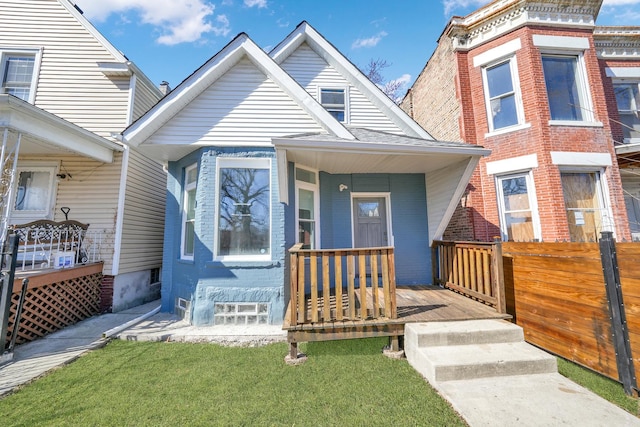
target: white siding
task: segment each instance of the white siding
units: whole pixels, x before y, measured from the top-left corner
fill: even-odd
[[[443,220],[449,221],[453,211],[447,212],[451,207],[451,202],[460,182],[468,168],[469,162],[464,160],[463,162],[426,174],[428,220],[429,236],[430,241],[434,239],[439,239],[442,235],[436,235],[438,229],[444,230]],[[445,218],[448,213],[449,217]]]
[[[349,112],[350,118],[349,125],[400,134],[404,133],[358,89],[350,84],[338,71],[326,62],[305,43],[304,43],[282,63],[281,67],[288,73],[315,98],[318,99],[317,87],[329,87],[333,86],[344,87],[349,87]]]
[[[131,151],[129,156],[127,180],[120,260],[119,274],[161,267],[162,259],[166,186],[167,177],[161,165],[148,159],[135,151]]]
[[[113,62],[117,59],[56,0],[0,0],[0,47],[22,47],[43,48],[42,60],[36,94],[35,105],[78,125],[106,137],[112,132],[122,130],[126,125],[129,90],[129,78],[107,78],[98,68],[98,62]]]
[[[133,103],[133,116],[131,120],[132,122],[136,120],[157,103],[157,101],[160,99],[153,90],[153,89],[147,86],[141,79],[137,79],[134,98]]]
[[[102,255],[105,262],[104,274],[110,274],[113,262],[115,229],[116,223],[118,191],[122,161],[122,153],[116,153],[113,163],[108,164],[90,160],[84,157],[74,156],[39,157],[35,158],[21,157],[20,161],[35,160],[50,160],[60,161],[60,172],[68,175],[65,179],[59,179],[54,214],[54,221],[64,220],[66,216],[61,212],[60,207],[70,207],[69,218],[91,225],[89,229],[103,233]]]
[[[192,101],[145,143],[150,144],[248,145],[268,145],[273,137],[295,134],[324,131],[290,96],[260,71],[249,60],[244,59]]]

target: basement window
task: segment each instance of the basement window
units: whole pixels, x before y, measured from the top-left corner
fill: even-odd
[[[214,325],[245,325],[268,324],[269,314],[269,304],[265,303],[260,303],[245,302],[241,303],[219,303],[214,305]]]

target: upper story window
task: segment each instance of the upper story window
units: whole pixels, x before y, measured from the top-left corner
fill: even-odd
[[[551,121],[593,121],[584,72],[584,67],[581,55],[542,54],[542,61],[550,111]]]
[[[1,62],[0,60],[1,93],[10,94],[29,102],[33,100],[34,91],[36,76],[36,62],[37,56],[36,52],[12,51],[8,50],[0,51]]]
[[[344,123],[347,122],[347,96],[345,88],[320,88],[319,92],[320,94],[320,103],[329,113],[339,121]]]
[[[181,258],[192,260],[194,255],[195,237],[195,222],[196,200],[197,174],[197,163],[186,168],[184,174],[183,214],[182,212],[183,221],[181,245]]]
[[[489,66],[483,68],[483,77],[485,88],[485,98],[487,109],[489,129],[490,132],[516,125],[522,124],[524,115],[521,102],[515,57],[511,57],[497,64]]]
[[[622,82],[614,83],[614,88],[620,120],[622,123],[623,132],[625,140],[640,139],[640,97],[639,82]]]
[[[218,192],[217,238],[216,247],[216,258],[220,260],[251,261],[267,261],[271,260],[270,243],[271,217],[271,160],[267,158],[218,158],[217,162]]]

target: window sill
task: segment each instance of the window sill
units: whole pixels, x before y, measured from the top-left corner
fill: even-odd
[[[179,258],[178,261],[181,264],[187,264],[191,265],[195,264],[195,263],[194,259],[190,258],[192,259],[183,258]]]
[[[501,135],[508,133],[517,131],[529,128],[531,127],[531,123],[525,123],[523,124],[515,125],[503,128],[486,133],[485,134],[485,139],[491,137]]]
[[[583,127],[603,127],[602,122],[592,121],[583,121],[561,120],[549,120],[549,126],[560,126]]]
[[[237,260],[229,261],[215,260],[206,262],[206,268],[223,268],[230,269],[228,268],[239,269],[258,269],[275,268],[281,266],[280,262],[274,260],[266,261],[247,260],[245,261]]]

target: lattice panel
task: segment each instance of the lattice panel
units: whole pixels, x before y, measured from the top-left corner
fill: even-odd
[[[92,275],[84,276],[38,287],[27,291],[24,304],[16,341],[17,344],[28,342],[97,314],[100,310],[100,286],[102,278],[101,272]],[[8,343],[13,333],[19,295],[15,292],[12,296],[11,310],[6,341]]]

